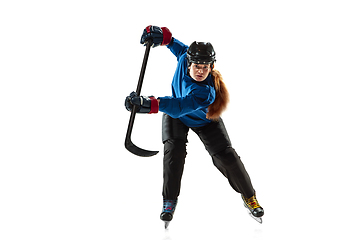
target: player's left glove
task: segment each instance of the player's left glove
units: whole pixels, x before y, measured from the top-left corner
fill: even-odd
[[[136,106],[136,112],[139,113],[150,113],[148,114],[154,113],[158,113],[159,109],[159,107],[158,100],[153,96],[137,96],[135,92],[132,92],[125,100],[125,106],[128,111],[131,111],[134,105]]]

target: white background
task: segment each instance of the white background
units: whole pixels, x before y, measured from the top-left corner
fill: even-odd
[[[0,5],[0,239],[7,239],[233,239],[359,239],[358,221],[360,140],[359,114],[360,46],[360,10],[357,1],[200,1],[64,1],[5,1]],[[150,150],[160,150],[159,154],[150,158],[140,158],[125,151],[124,142],[129,116],[123,105],[125,97],[136,88],[145,48],[138,43],[143,30],[149,24],[168,27],[175,37],[187,44],[193,41],[211,41],[217,53],[216,68],[222,73],[231,95],[231,103],[223,118],[234,147],[242,159],[251,177],[260,202],[265,210],[264,223],[260,225],[248,216],[239,196],[212,164],[211,159],[193,132],[189,134],[188,153],[178,207],[169,231],[165,231],[159,217],[162,205],[162,166],[161,115],[137,115],[132,139],[137,146]],[[151,49],[142,91],[143,95],[171,96],[170,86],[177,60],[165,46]]]

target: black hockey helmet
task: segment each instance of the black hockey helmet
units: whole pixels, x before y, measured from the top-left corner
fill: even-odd
[[[207,42],[198,42],[194,41],[189,47],[187,51],[187,57],[189,66],[191,63],[204,64],[212,64],[216,61],[214,48],[213,47],[211,43]]]

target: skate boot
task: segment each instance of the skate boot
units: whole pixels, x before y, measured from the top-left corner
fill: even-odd
[[[173,217],[174,212],[177,204],[177,200],[165,200],[164,198],[163,203],[163,209],[161,214],[160,217],[161,220],[164,221],[165,225],[165,229],[167,229],[168,226]]]
[[[263,209],[259,204],[256,198],[256,194],[253,194],[255,195],[249,198],[244,198],[246,197],[242,196],[244,203],[245,207],[248,209],[249,213],[250,216],[260,223],[262,223],[262,218],[260,218],[264,215],[264,211]]]

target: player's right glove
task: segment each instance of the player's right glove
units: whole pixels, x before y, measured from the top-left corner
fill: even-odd
[[[141,37],[140,43],[143,44],[145,44],[148,39],[152,39],[153,41],[153,47],[156,47],[160,45],[167,45],[171,42],[172,38],[172,34],[169,29],[165,27],[161,27],[149,25],[145,28]]]

